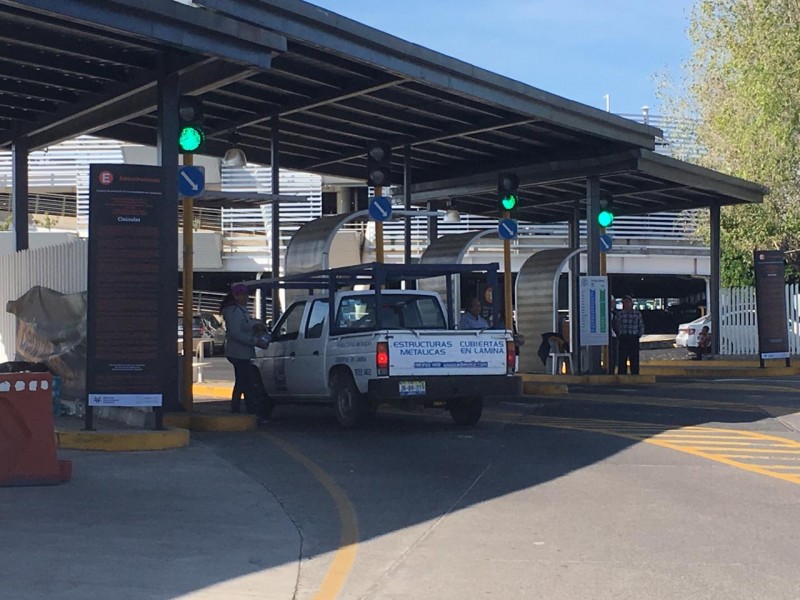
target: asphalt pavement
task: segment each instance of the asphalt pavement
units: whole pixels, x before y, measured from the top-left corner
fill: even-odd
[[[169,451],[111,453],[61,450],[58,457],[73,460],[72,481],[58,486],[0,488],[0,596],[3,600],[54,599],[58,600],[202,598],[259,598],[289,600],[298,597],[301,565],[304,559],[303,530],[272,490],[271,479],[280,475],[284,483],[294,481],[297,464],[279,471],[254,450],[250,462],[258,472],[248,467],[248,448],[256,448],[255,444],[270,444],[270,437],[257,434],[218,434],[192,439],[190,447]],[[204,372],[205,381],[230,386],[233,370],[223,357],[214,357]],[[683,350],[660,349],[657,359],[686,357]],[[325,432],[325,436],[340,440],[360,437]],[[282,426],[290,436],[297,426],[291,419]]]
[[[228,599],[293,599],[298,578],[301,534],[269,489],[220,457],[212,446],[194,442],[188,448],[167,451],[115,453],[59,451],[59,457],[73,460],[73,480],[57,486],[0,488],[0,597],[4,600],[55,599],[59,600]]]

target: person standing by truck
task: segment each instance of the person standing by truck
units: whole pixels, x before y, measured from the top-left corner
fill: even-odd
[[[235,380],[231,402],[231,411],[235,413],[240,412],[241,397],[243,396],[248,413],[257,415],[258,419],[266,419],[269,413],[268,406],[268,399],[259,381],[258,369],[251,362],[255,355],[255,347],[266,348],[269,343],[269,336],[261,322],[251,317],[247,310],[249,291],[244,284],[234,284],[229,295],[224,299],[220,307],[226,328],[225,356],[234,368]]]
[[[627,374],[628,361],[630,361],[630,371],[632,375],[639,375],[640,353],[640,339],[644,332],[643,318],[640,312],[633,308],[633,300],[631,296],[625,295],[622,302],[622,310],[615,315],[614,322],[614,330],[617,334],[618,344],[618,374],[623,375]]]

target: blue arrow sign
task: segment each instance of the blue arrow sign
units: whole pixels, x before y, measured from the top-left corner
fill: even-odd
[[[505,240],[516,239],[518,232],[518,226],[517,221],[510,219],[501,219],[498,224],[498,234],[500,238]]]
[[[392,217],[392,206],[390,197],[379,196],[370,199],[369,206],[369,214],[371,219],[375,221],[384,221]]]
[[[609,234],[604,234],[600,236],[599,240],[600,252],[606,252],[612,249],[612,236]]]
[[[184,196],[198,196],[204,192],[205,182],[205,171],[204,167],[198,166],[182,166],[179,170],[178,183],[179,193]]]

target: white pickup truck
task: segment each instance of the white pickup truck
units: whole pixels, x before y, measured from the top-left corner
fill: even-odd
[[[441,299],[435,292],[393,290],[343,291],[303,297],[290,305],[272,329],[272,341],[267,349],[258,350],[254,362],[259,368],[264,386],[273,403],[333,403],[337,419],[345,428],[357,427],[382,404],[393,403],[445,407],[458,425],[475,425],[481,417],[484,395],[520,395],[521,378],[514,376],[515,348],[511,332],[502,329],[460,330],[448,328],[448,318]]]

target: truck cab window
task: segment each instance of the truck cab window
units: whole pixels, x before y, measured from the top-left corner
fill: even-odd
[[[279,320],[273,331],[273,341],[284,341],[297,339],[299,333],[306,302],[302,301],[291,305],[287,311]]]
[[[305,334],[305,338],[308,339],[319,338],[322,334],[324,323],[328,313],[328,301],[316,300],[312,305]]]

